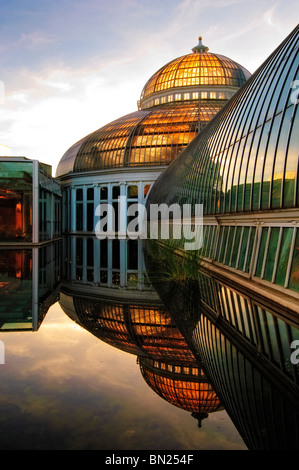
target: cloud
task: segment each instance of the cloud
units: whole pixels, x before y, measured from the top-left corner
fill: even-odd
[[[38,47],[42,46],[47,45],[53,42],[53,39],[46,35],[42,32],[38,31],[32,31],[34,32],[27,33],[23,33],[20,38],[15,44],[16,46],[31,47]]]

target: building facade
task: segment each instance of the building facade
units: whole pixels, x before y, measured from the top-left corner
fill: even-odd
[[[63,194],[63,230],[64,234],[94,236],[100,217],[101,207],[107,206],[113,207],[115,224],[113,227],[106,226],[106,231],[121,233],[125,239],[129,220],[126,210],[133,204],[144,204],[153,184],[167,167],[194,138],[198,133],[220,110],[249,77],[250,73],[232,60],[218,54],[211,53],[199,37],[199,42],[190,54],[177,58],[164,66],[153,75],[144,86],[138,105],[138,110],[112,122],[83,138],[66,151],[57,167],[56,176],[60,180]],[[110,239],[102,242],[107,245],[108,261],[109,266],[113,266],[114,246],[118,246],[118,242]],[[119,200],[123,201],[120,209]],[[100,248],[99,252],[105,251]]]
[[[24,157],[0,157],[0,242],[9,243],[7,242],[32,243],[37,244],[46,241],[53,240],[61,236],[61,191],[59,182],[51,177],[51,166],[40,163],[36,160],[31,160]]]

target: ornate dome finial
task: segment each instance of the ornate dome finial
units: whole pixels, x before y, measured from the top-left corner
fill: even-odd
[[[210,49],[208,47],[203,45],[202,42],[202,38],[200,35],[198,39],[199,41],[198,45],[193,48],[192,49],[192,50],[194,53],[199,52],[206,52]]]

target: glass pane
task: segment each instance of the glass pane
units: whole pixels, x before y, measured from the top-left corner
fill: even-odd
[[[234,233],[236,229],[236,227],[229,227],[229,231],[228,231],[226,247],[225,259],[223,260],[224,264],[229,265],[230,258],[232,249],[232,245],[234,238]]]
[[[144,188],[144,199],[146,197],[148,193],[151,186],[152,185],[145,185]]]
[[[285,178],[283,207],[294,207],[295,184],[296,180],[296,176],[298,169],[298,157],[299,139],[299,135],[297,127],[293,124],[288,151],[286,165],[285,174]],[[298,118],[299,108],[297,105],[297,120]],[[294,119],[293,123],[296,121]]]
[[[94,197],[94,189],[92,188],[88,188],[87,191],[87,200],[89,200],[93,201]]]
[[[258,259],[256,269],[255,275],[259,277],[261,276],[261,274],[264,258],[265,254],[265,250],[268,233],[268,227],[262,229],[261,239],[259,249],[258,255]]]
[[[299,290],[299,231],[297,228],[296,240],[294,250],[293,260],[292,262],[290,279],[289,284],[289,288],[298,292]]]
[[[281,207],[282,201],[282,185],[284,170],[286,152],[289,135],[289,124],[290,116],[292,112],[292,108],[289,108],[286,113],[283,124],[280,131],[279,136],[278,147],[276,153],[274,171],[273,177],[272,198],[272,208],[277,208]]]
[[[94,229],[94,204],[92,203],[88,203],[87,206],[87,230],[89,231],[93,231]]]
[[[138,186],[136,185],[132,186],[128,186],[128,198],[138,198]]]
[[[272,277],[275,259],[277,249],[277,245],[279,236],[280,229],[277,227],[271,229],[271,232],[269,244],[265,269],[264,278],[269,281],[271,281]]]
[[[76,241],[76,265],[82,265],[83,263],[83,239],[81,238],[77,238]]]
[[[127,248],[128,252],[127,253],[127,261],[128,269],[137,270],[138,268],[138,241],[136,240],[128,240],[127,244]]]
[[[293,228],[284,228],[283,231],[282,238],[279,255],[277,269],[275,281],[278,285],[284,286],[289,258],[290,249],[293,233]]]
[[[81,188],[79,189],[77,189],[76,192],[76,200],[79,201],[83,201],[83,189]]]
[[[281,115],[275,117],[274,121],[273,121],[270,135],[265,157],[264,166],[263,178],[262,189],[262,208],[266,209],[270,208],[270,189],[272,177],[274,159],[275,153],[275,149],[277,141],[279,127]]]
[[[245,257],[249,234],[249,227],[244,227],[243,232],[242,240],[241,243],[240,254],[237,268],[241,270],[243,270]]]
[[[223,229],[223,235],[222,240],[221,251],[219,257],[219,262],[223,262],[224,255],[227,242],[228,243],[230,244],[229,250],[231,247],[231,240],[228,240],[227,234],[228,234],[229,227],[227,226],[226,225]]]
[[[0,169],[0,236],[1,240],[19,239],[32,240],[32,195],[33,191],[32,172],[32,163],[10,162],[2,161]]]
[[[250,237],[248,252],[245,265],[245,272],[249,273],[249,269],[251,264],[251,259],[253,247],[256,231],[256,227],[252,227]]]
[[[101,187],[100,192],[100,196],[101,200],[107,200],[108,198],[108,188],[106,187]]]
[[[232,267],[236,267],[238,252],[239,252],[240,240],[242,229],[242,227],[237,227],[236,231],[234,245],[231,260],[231,265]]]
[[[119,269],[120,265],[120,241],[118,240],[112,240],[112,268],[114,268]]]
[[[32,250],[12,250],[0,249],[0,286],[1,300],[0,323],[0,330],[25,329],[32,329],[32,296],[33,292],[32,277]]]
[[[107,268],[108,258],[108,246],[107,239],[105,239],[100,241],[100,266],[105,268],[106,266]]]
[[[87,248],[86,252],[87,262],[87,266],[93,266],[94,264],[94,241],[92,238],[88,238],[87,241]]]
[[[118,186],[114,186],[112,190],[112,197],[113,199],[117,199],[120,195],[120,187]]]
[[[76,230],[78,231],[82,231],[83,227],[83,204],[79,203],[80,204],[76,204]]]

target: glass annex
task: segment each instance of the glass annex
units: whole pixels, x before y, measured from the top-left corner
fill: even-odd
[[[298,208],[299,203],[298,154],[298,102],[292,85],[298,81],[298,50],[299,28],[297,27],[272,54],[182,153],[165,171],[153,188],[146,205],[165,203],[169,206],[174,203],[183,204],[203,203],[204,221],[202,255],[206,268],[218,272],[225,268],[226,275],[232,279],[236,274],[240,283],[250,279],[267,289],[271,287],[282,294],[287,293],[298,300],[299,284],[299,225]],[[285,297],[280,296],[282,303],[289,306]]]

